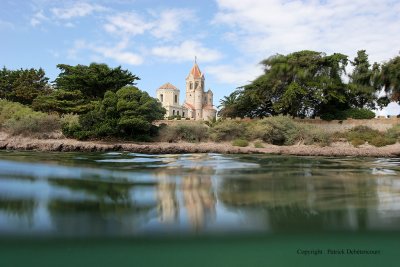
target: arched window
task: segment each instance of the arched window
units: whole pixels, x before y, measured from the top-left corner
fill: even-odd
[[[178,97],[179,96],[175,95],[175,103],[179,102],[178,101]]]
[[[175,110],[173,110],[173,117],[175,114]]]
[[[163,102],[163,94],[160,94],[160,101]]]
[[[179,116],[179,111],[177,111],[177,116]]]
[[[196,80],[195,84],[195,88],[196,90],[198,86],[198,82]]]
[[[193,84],[194,83],[190,82],[189,87],[191,89],[193,89]]]
[[[185,115],[185,112],[182,112],[182,117],[186,116]]]

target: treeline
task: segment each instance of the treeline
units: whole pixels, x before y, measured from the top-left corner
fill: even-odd
[[[61,72],[51,84],[43,69],[28,69],[10,70],[5,67],[0,71],[0,98],[4,100],[0,101],[0,127],[5,128],[12,133],[21,133],[21,128],[26,132],[40,132],[40,128],[33,126],[45,124],[48,119],[44,114],[51,113],[53,122],[58,117],[59,122],[51,125],[61,125],[64,135],[80,139],[109,137],[148,138],[154,131],[151,121],[164,118],[165,110],[157,100],[135,86],[135,82],[140,78],[126,70],[121,69],[121,67],[111,68],[105,64],[92,63],[88,66],[84,65],[73,66],[64,64],[57,65]]]
[[[370,110],[385,107],[392,101],[400,102],[400,55],[382,64],[375,63],[371,65],[365,50],[358,51],[357,55],[353,60],[349,60],[348,56],[338,53],[331,55],[319,52],[305,50],[285,55],[274,55],[260,62],[264,67],[264,74],[245,86],[240,87],[232,93],[221,100],[219,116],[224,117],[264,117],[274,115],[289,115],[295,117],[313,117],[318,116],[324,119],[345,119],[349,117],[359,119],[372,118],[376,115]],[[353,66],[353,71],[347,75],[346,66]]]

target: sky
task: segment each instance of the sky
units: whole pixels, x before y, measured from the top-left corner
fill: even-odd
[[[180,89],[183,100],[185,88],[185,79],[193,64],[195,56],[206,79],[205,86],[214,92],[214,105],[218,105],[220,99],[253,80],[262,73],[260,61],[278,53],[284,54],[307,49],[331,54],[336,52],[348,55],[350,59],[354,58],[358,50],[366,49],[371,62],[381,63],[398,55],[400,50],[400,0],[305,0],[299,1],[281,0],[114,0],[0,0],[0,64],[10,69],[43,67],[51,81],[59,74],[56,64],[88,64],[92,62],[105,63],[112,67],[122,66],[141,78],[136,86],[154,96],[158,87],[169,81]],[[399,114],[400,110],[398,104],[392,104],[378,115]]]

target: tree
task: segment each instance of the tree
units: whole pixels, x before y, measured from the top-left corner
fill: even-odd
[[[375,75],[376,71],[379,71],[379,65],[376,63],[374,64],[372,70],[371,68],[366,50],[359,50],[357,55],[351,63],[354,67],[352,74],[349,75],[350,79],[348,89],[349,87],[349,94],[348,99],[351,106],[357,108],[369,108],[374,109],[377,98],[377,94],[379,90],[379,84],[376,83]]]
[[[343,108],[347,107],[345,86],[341,78],[345,72],[345,68],[347,64],[347,56],[339,53],[328,56],[323,53],[305,50],[287,55],[275,55],[261,62],[264,66],[265,73],[248,85],[242,87],[236,102],[237,111],[241,116],[260,117],[279,114],[304,117],[305,116],[317,116],[324,112],[328,112],[331,106]]]
[[[381,84],[386,93],[388,94],[393,101],[400,102],[400,56],[396,56],[396,57],[383,64],[381,68],[380,79]]]
[[[134,85],[136,80],[140,79],[127,70],[122,70],[120,66],[115,68],[111,68],[104,64],[91,63],[89,66],[81,65],[72,66],[64,64],[57,65],[61,72],[54,82],[57,89],[61,89],[67,91],[74,91],[78,90],[81,91],[85,98],[92,99],[101,99],[106,91],[110,91],[115,92],[124,86],[129,85]]]
[[[18,102],[24,104],[30,105],[35,98],[39,95],[44,94],[50,90],[48,83],[48,79],[45,75],[44,69],[35,69],[33,68],[29,69],[9,70],[4,67],[0,72],[0,97],[11,101]]]
[[[81,91],[77,90],[73,91],[58,90],[54,90],[50,93],[45,95],[41,95],[34,99],[32,106],[33,109],[44,112],[57,112],[61,114],[71,113],[78,114],[82,114],[87,112],[93,108],[93,104],[85,99]]]
[[[104,98],[94,109],[94,110],[80,116],[79,122],[81,126],[73,136],[78,138],[99,137],[111,136],[136,138],[150,135],[153,127],[152,121],[164,118],[165,110],[157,99],[151,97],[146,93],[133,86],[125,86],[116,92],[106,91]]]

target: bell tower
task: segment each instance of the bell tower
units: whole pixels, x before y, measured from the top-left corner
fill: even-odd
[[[203,74],[200,70],[195,57],[195,62],[186,79],[186,103],[193,107],[194,113],[194,119],[202,119],[203,117],[202,111],[203,107],[204,87],[204,81],[205,79]]]

